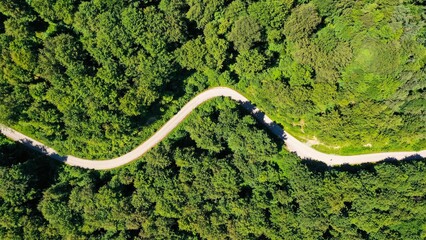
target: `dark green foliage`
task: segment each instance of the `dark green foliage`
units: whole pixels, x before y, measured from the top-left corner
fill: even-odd
[[[114,156],[128,151],[152,134],[184,104],[197,93],[212,86],[225,85],[238,89],[276,121],[284,125],[287,131],[302,139],[318,137],[321,150],[344,154],[379,151],[425,149],[426,29],[424,1],[288,0],[241,1],[205,0],[84,1],[78,0],[1,0],[0,8],[0,121],[42,141],[66,154],[98,159]],[[384,163],[372,166],[329,169],[310,163],[303,164],[294,156],[278,149],[282,147],[231,101],[214,100],[205,104],[167,139],[140,160],[120,169],[104,172],[89,171],[56,164],[0,137],[0,239],[281,239],[426,239],[426,201],[425,162]]]
[[[230,85],[244,93],[296,137],[307,139],[315,137],[322,143],[321,150],[340,154],[403,149],[414,150],[425,148],[424,108],[426,33],[423,4],[417,1],[292,1],[196,1],[174,0],[152,1],[97,1],[59,0],[7,1],[0,3],[0,21],[5,31],[0,31],[1,52],[0,71],[0,121],[48,143],[63,153],[95,158],[103,158],[126,152],[154,131],[187,100],[203,89],[219,85]]]
[[[420,239],[425,237],[426,199],[425,160],[328,169],[314,163],[303,164],[296,156],[284,152],[278,153],[277,146],[282,145],[269,137],[265,131],[257,126],[255,120],[229,100],[215,100],[202,106],[173,134],[139,160],[119,169],[108,171],[84,170],[69,166],[57,167],[53,162],[43,159],[0,137],[0,214],[0,238],[53,239],[111,239],[259,239]]]
[[[48,229],[47,222],[42,215],[36,208],[42,196],[42,192],[50,185],[54,178],[53,174],[57,170],[54,162],[46,157],[41,156],[30,151],[24,147],[10,141],[1,135],[0,138],[0,239],[34,239],[49,238],[45,231]]]

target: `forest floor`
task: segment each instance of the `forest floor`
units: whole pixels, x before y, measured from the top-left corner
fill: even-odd
[[[295,153],[302,159],[314,160],[323,162],[328,165],[357,164],[376,162],[391,159],[398,160],[410,158],[426,158],[426,150],[415,152],[388,152],[347,156],[343,156],[323,153],[311,148],[312,142],[304,143],[298,140],[294,137],[286,132],[277,124],[252,104],[240,93],[232,89],[225,87],[215,87],[199,94],[191,100],[156,132],[149,138],[135,149],[117,158],[104,160],[91,160],[83,159],[72,156],[62,156],[53,149],[25,135],[5,126],[0,126],[0,132],[10,138],[47,155],[55,159],[63,162],[69,165],[93,169],[112,169],[126,164],[139,158],[157,144],[176,128],[197,106],[215,97],[229,97],[238,102],[255,117],[258,121],[264,125],[275,135],[284,140],[287,150]]]

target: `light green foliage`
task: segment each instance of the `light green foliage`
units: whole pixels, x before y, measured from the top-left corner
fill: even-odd
[[[242,16],[235,22],[233,26],[231,31],[228,36],[229,40],[234,43],[234,48],[240,52],[246,51],[250,49],[256,42],[262,41],[262,27],[258,24],[256,20],[248,16]]]
[[[237,88],[288,131],[304,139],[315,136],[326,145],[323,150],[344,153],[425,149],[426,30],[424,1],[373,0],[369,1],[342,0],[284,1],[163,0],[159,1],[1,0],[0,6],[0,60],[0,121],[28,134],[67,154],[99,159],[123,154],[148,137],[193,96],[208,87],[225,85]],[[140,160],[114,171],[95,172],[56,164],[0,137],[0,239],[348,239],[426,239],[425,160],[399,163],[384,163],[372,166],[328,169],[309,162],[303,163],[293,155],[277,150],[283,147],[232,101],[218,99],[206,103],[169,137]],[[372,149],[362,146],[372,142]],[[339,146],[337,151],[326,146]]]
[[[418,239],[424,236],[426,182],[423,173],[426,166],[424,160],[393,163],[380,163],[376,165],[345,167],[330,169],[312,162],[304,163],[292,154],[277,151],[277,146],[283,144],[270,138],[265,130],[258,127],[255,120],[230,100],[216,100],[205,104],[195,112],[170,136],[140,159],[124,167],[110,171],[96,171],[55,164],[48,159],[32,158],[32,154],[7,141],[0,135],[0,183],[0,235],[2,239],[11,237],[32,238],[67,238],[78,239],[97,238],[132,239],[136,238],[185,239],[214,239],[218,238],[241,239],[255,238],[284,239],[290,236],[299,239],[339,238],[344,239],[388,239],[394,237],[400,239]]]
[[[30,30],[29,22],[14,18],[9,18],[4,22],[5,32],[6,35],[11,36],[16,39],[20,39],[24,38],[24,39],[33,34]]]
[[[424,56],[426,52],[420,36],[424,30],[424,20],[418,17],[417,12],[424,8],[419,6],[394,2],[368,3],[355,4],[350,1],[340,1],[335,3],[315,1],[295,8],[287,19],[284,30],[287,41],[285,54],[281,55],[280,67],[283,71],[284,83],[274,80],[264,81],[260,92],[253,95],[261,99],[275,87],[267,85],[282,85],[290,87],[286,103],[281,104],[282,100],[270,100],[261,106],[274,112],[278,104],[282,113],[288,113],[290,118],[282,121],[289,126],[303,119],[305,126],[299,130],[301,135],[315,135],[327,144],[340,146],[340,153],[353,153],[359,151],[366,142],[375,142],[377,149],[389,149],[396,145],[419,149],[425,136],[425,128],[414,123],[421,117],[403,110],[400,104],[404,101],[409,102],[409,95],[416,99],[424,97],[422,80],[425,75],[419,66],[424,66]],[[301,106],[299,89],[301,85],[307,91],[315,108],[292,115],[294,105]],[[417,133],[412,133],[413,125],[417,128]],[[356,149],[350,145],[359,145]],[[424,100],[414,101],[418,104]],[[319,17],[317,10],[324,18]],[[274,110],[269,105],[275,105]],[[322,20],[323,24],[318,25]]]
[[[216,14],[222,10],[224,6],[224,0],[200,0],[202,1],[196,0],[189,0],[185,2],[189,5],[189,8],[186,14],[186,16],[188,19],[196,22],[198,28],[202,28],[209,22],[214,19],[215,15]]]
[[[315,5],[311,4],[304,4],[294,9],[289,17],[285,22],[284,33],[286,37],[289,41],[298,42],[303,40],[310,36],[316,28],[318,24],[320,24],[321,20],[315,8]]]
[[[179,85],[168,85],[176,77],[175,72],[181,68],[176,64],[173,54],[178,42],[182,42],[185,38],[183,30],[184,24],[182,19],[166,16],[165,12],[176,15],[176,9],[171,5],[163,11],[155,6],[147,7],[141,4],[124,4],[119,1],[104,2],[57,1],[31,1],[31,5],[39,15],[37,19],[17,18],[10,18],[5,21],[5,34],[2,34],[2,55],[1,86],[3,94],[1,99],[2,121],[15,124],[18,129],[49,141],[58,149],[84,155],[103,156],[113,148],[117,150],[139,136],[143,130],[142,135],[149,134],[152,130],[141,125],[137,119],[143,119],[151,107],[167,109],[169,102],[161,102],[164,96],[171,96],[167,91],[178,94]],[[90,144],[95,138],[99,140],[94,146]],[[223,62],[220,57],[218,52],[215,56],[219,61]],[[117,142],[110,146],[111,140]],[[64,14],[59,14],[61,7]]]
[[[176,55],[177,55],[177,59],[182,67],[184,67],[190,69],[194,69],[198,70],[202,72],[207,66],[206,57],[207,59],[207,48],[202,42],[201,38],[197,38],[197,39],[186,42],[179,50]]]
[[[33,49],[33,48],[32,44],[24,41],[15,41],[10,44],[10,54],[11,58],[17,65],[23,69],[28,71],[32,71],[35,68],[37,56]]]
[[[289,0],[279,1],[270,0],[266,1],[261,1],[253,3],[249,5],[247,10],[250,15],[259,20],[260,23],[267,28],[278,29],[283,27],[284,23],[283,21],[287,16],[293,4],[294,0]]]
[[[394,149],[420,149],[425,147],[424,104],[426,49],[426,24],[423,16],[424,6],[418,2],[378,1],[285,1],[265,0],[252,2],[240,1],[211,1],[173,0],[132,2],[126,1],[35,0],[27,2],[3,1],[0,6],[2,27],[1,35],[0,101],[1,121],[50,144],[62,152],[88,157],[101,158],[125,152],[150,135],[163,122],[197,92],[212,86],[226,85],[239,89],[296,137],[309,138],[315,136],[327,146],[339,146],[338,150],[329,149],[343,154]],[[373,148],[362,148],[365,144],[374,142]]]
[[[5,0],[0,2],[0,12],[7,16],[9,16],[13,18],[19,18],[27,20],[34,20],[35,16],[33,12],[26,2],[27,1],[19,0]]]
[[[19,205],[34,198],[34,196],[36,193],[35,189],[28,189],[32,187],[30,187],[31,175],[28,175],[28,173],[24,173],[21,166],[17,165],[12,168],[8,169],[2,168],[0,171],[1,186],[0,189],[0,198],[6,202],[12,205]]]
[[[261,54],[258,50],[249,50],[243,52],[237,56],[236,61],[236,62],[232,67],[235,72],[236,73],[243,78],[244,77],[253,77],[254,74],[260,72],[265,68],[267,58]]]
[[[54,6],[56,1],[54,0],[33,0],[29,2],[34,9],[42,18],[47,20],[49,21],[56,22],[58,19],[58,15],[60,15],[59,13],[55,13]],[[66,8],[62,9],[65,10],[66,10]]]

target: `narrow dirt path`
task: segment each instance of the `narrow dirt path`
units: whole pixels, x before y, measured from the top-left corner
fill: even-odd
[[[415,152],[389,152],[348,156],[342,156],[322,153],[301,142],[286,132],[262,112],[249,102],[249,100],[235,90],[225,87],[217,87],[205,91],[196,96],[190,101],[152,136],[136,148],[128,153],[114,159],[102,160],[91,160],[83,159],[72,156],[61,156],[53,149],[12,129],[5,126],[0,126],[0,131],[6,136],[27,146],[52,157],[69,165],[99,170],[115,168],[126,164],[139,158],[162,140],[182,122],[197,106],[210,99],[217,97],[229,97],[238,102],[254,116],[257,120],[265,125],[271,132],[284,140],[288,150],[295,153],[303,159],[309,159],[323,162],[328,165],[357,164],[380,161],[386,159],[395,159],[400,160],[408,157],[415,158],[426,158],[426,150]]]

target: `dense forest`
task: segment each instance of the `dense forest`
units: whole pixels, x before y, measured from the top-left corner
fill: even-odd
[[[217,99],[204,105],[193,114],[169,137],[139,160],[118,169],[106,171],[86,170],[68,166],[31,152],[18,144],[0,138],[0,239],[7,239],[422,239],[426,238],[426,160],[384,163],[354,167],[329,168],[309,162],[303,161],[281,149],[283,143],[272,137],[238,106],[230,100]]]
[[[306,140],[316,137],[322,144],[316,147],[324,151],[344,154],[402,149],[417,150],[426,148],[425,112],[426,66],[426,20],[424,0],[298,0],[236,0],[0,0],[0,122],[41,140],[63,153],[92,158],[105,158],[127,152],[155,131],[190,99],[202,90],[218,85],[231,87],[243,93],[270,116],[298,138]],[[86,170],[61,164],[0,136],[0,239],[426,239],[426,160],[417,160],[330,168],[315,162],[300,159],[286,151],[281,140],[275,138],[233,101],[226,99],[215,99],[202,105],[166,139],[140,159],[120,168],[107,171]]]
[[[30,0],[1,0],[0,6],[0,122],[42,141],[63,153],[97,159],[115,156],[130,150],[155,131],[188,100],[204,89],[218,85],[229,86],[243,93],[289,132],[302,140],[317,139],[320,144],[316,147],[323,151],[344,154],[398,150],[417,150],[426,148],[425,112],[426,44],[425,9],[423,0],[370,0],[366,1],[348,0],[264,0],[260,1],[190,0]]]

